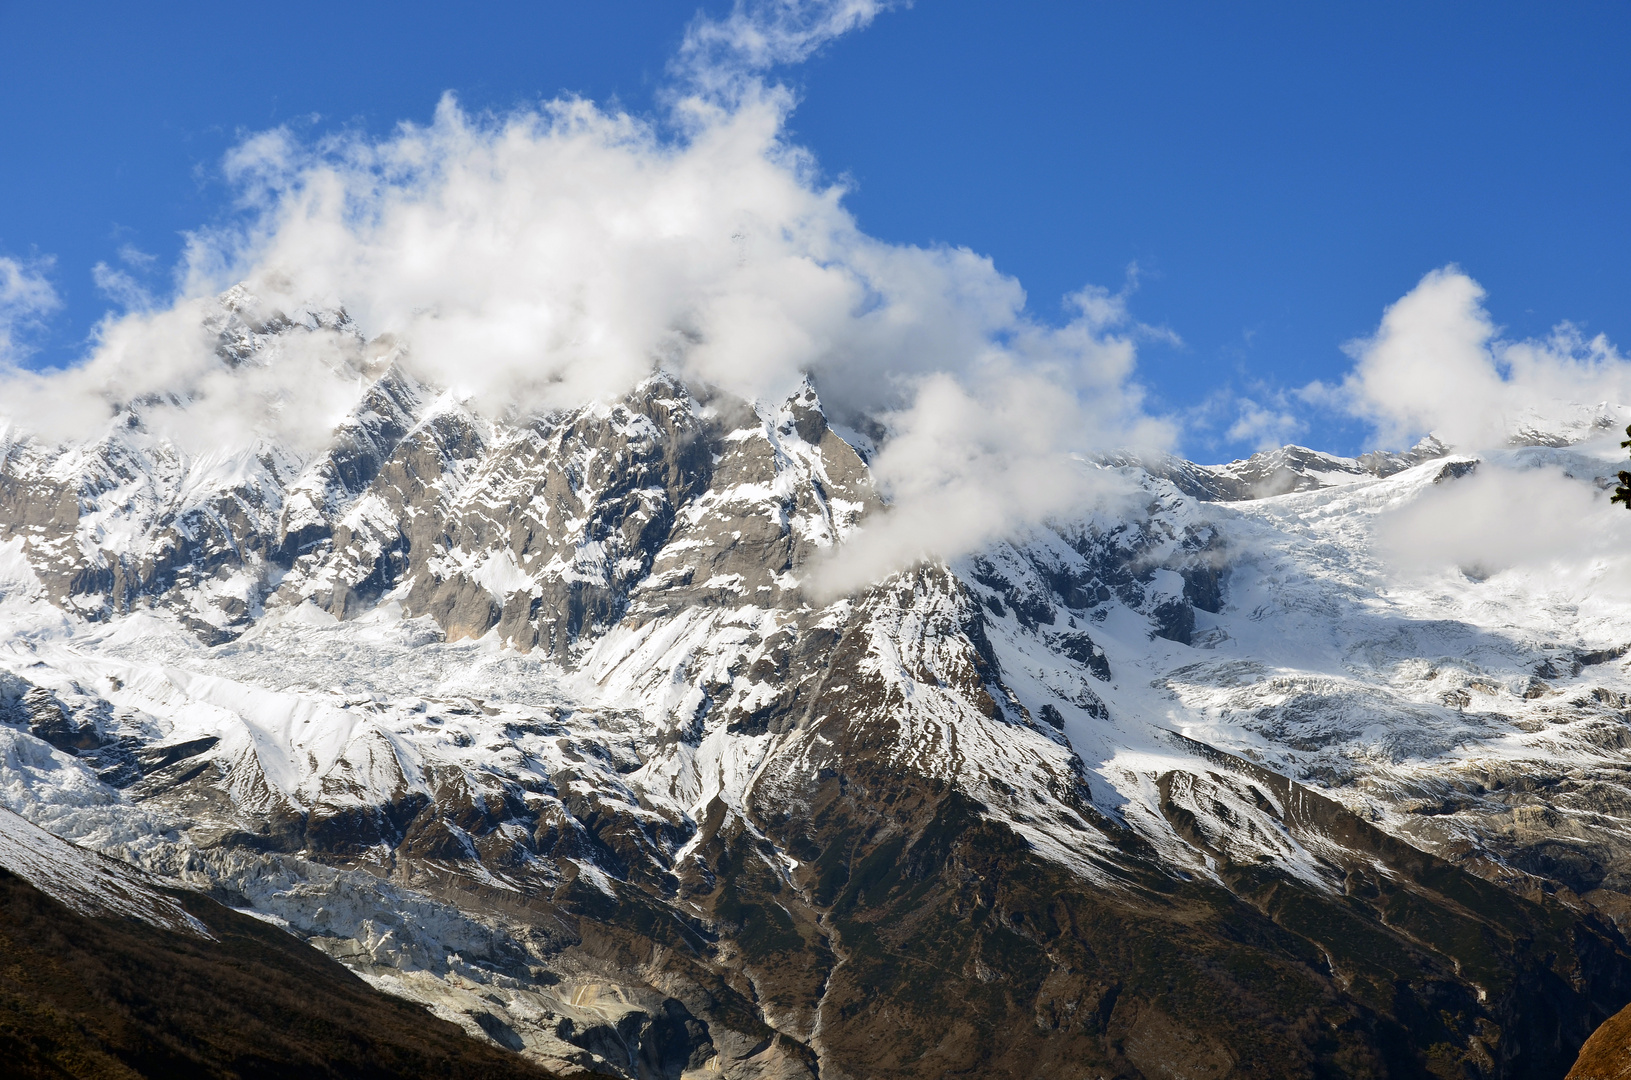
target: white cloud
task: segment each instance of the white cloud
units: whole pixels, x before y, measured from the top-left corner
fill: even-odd
[[[5,367],[20,361],[29,351],[17,335],[38,325],[42,318],[61,306],[60,298],[45,276],[51,265],[50,260],[38,260],[31,264],[0,255],[0,375]]]
[[[1544,341],[1503,342],[1484,306],[1484,289],[1459,269],[1447,267],[1430,273],[1409,293],[1387,309],[1376,335],[1349,345],[1356,364],[1338,391],[1316,385],[1304,389],[1305,398],[1338,404],[1373,424],[1382,443],[1403,447],[1430,431],[1452,446],[1473,451],[1499,445],[1524,429],[1554,430],[1600,404],[1631,404],[1631,365],[1601,335],[1588,340],[1566,323]]]
[[[1570,476],[1558,467],[1520,468],[1494,461],[1483,461],[1472,475],[1433,487],[1416,500],[1383,516],[1378,523],[1379,547],[1394,568],[1426,574],[1453,567],[1478,580],[1508,570],[1550,571],[1568,576],[1590,577],[1596,564],[1607,559],[1622,567],[1631,544],[1631,514],[1609,502],[1607,493],[1588,480]]]
[[[428,126],[404,125],[384,140],[342,135],[308,146],[283,129],[248,138],[225,162],[252,222],[241,230],[194,234],[180,276],[182,298],[164,310],[138,310],[102,324],[93,356],[70,373],[14,378],[1,389],[20,415],[54,436],[106,420],[110,403],[178,394],[190,407],[149,412],[158,427],[181,439],[317,438],[355,396],[362,358],[348,336],[325,331],[293,336],[267,365],[228,370],[201,325],[218,290],[241,278],[265,308],[295,314],[341,303],[367,335],[390,335],[414,370],[495,415],[553,410],[618,396],[659,368],[751,398],[785,396],[810,372],[837,421],[878,418],[895,434],[877,456],[877,476],[892,505],[866,528],[831,579],[858,584],[923,555],[949,557],[1093,496],[1080,452],[1110,445],[1167,446],[1171,430],[1146,416],[1132,376],[1136,336],[1151,333],[1128,318],[1124,295],[1088,288],[1070,299],[1076,317],[1064,326],[1042,325],[1029,316],[1020,284],[968,249],[890,244],[864,234],[842,203],[844,188],[821,181],[809,155],[784,137],[791,95],[752,74],[772,63],[796,61],[835,35],[868,22],[883,5],[852,0],[806,4],[740,3],[725,21],[693,23],[680,63],[729,83],[730,94],[674,99],[679,136],[649,121],[570,98],[498,117],[470,115],[448,96]],[[127,283],[105,273],[110,292]]]
[[[1372,424],[1378,441],[1400,449],[1430,432],[1457,450],[1480,456],[1472,475],[1435,484],[1377,519],[1377,550],[1390,577],[1403,586],[1459,572],[1476,581],[1500,574],[1522,574],[1533,587],[1584,596],[1623,591],[1631,580],[1631,515],[1611,503],[1600,481],[1620,467],[1619,430],[1631,412],[1631,364],[1600,336],[1588,340],[1567,323],[1543,340],[1504,341],[1485,306],[1485,291],[1471,278],[1453,265],[1431,272],[1385,312],[1374,336],[1349,344],[1355,366],[1339,386],[1312,384],[1297,394],[1308,404],[1345,411]],[[1567,449],[1521,449],[1536,444]]]
[[[731,13],[721,20],[699,15],[690,25],[672,67],[683,89],[711,104],[729,104],[759,90],[758,76],[773,66],[803,62],[824,45],[845,34],[868,26],[879,13],[906,4],[883,0],[734,0]]]
[[[1127,383],[1135,355],[1130,339],[1107,333],[1099,314],[1078,297],[1079,318],[1060,330],[1029,329],[1008,352],[993,352],[969,370],[938,372],[916,378],[909,403],[883,416],[891,436],[873,460],[873,476],[890,504],[888,513],[869,519],[831,560],[816,567],[809,584],[818,596],[840,595],[921,559],[951,559],[999,540],[1027,524],[1076,513],[1123,488],[1117,475],[1087,465],[1085,452],[1110,445],[1156,448],[1170,445],[1174,433],[1167,423],[1140,414],[1138,391]]]
[[[129,272],[115,268],[104,262],[97,262],[92,269],[93,280],[99,290],[127,310],[145,310],[154,306],[154,299],[146,288]]]
[[[1236,418],[1224,435],[1233,442],[1250,444],[1257,451],[1275,448],[1288,444],[1306,429],[1306,424],[1288,409],[1282,397],[1276,394],[1263,403],[1245,396],[1235,399]]]

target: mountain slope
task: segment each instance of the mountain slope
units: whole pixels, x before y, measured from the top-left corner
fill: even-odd
[[[1595,1031],[1582,1048],[1577,1061],[1567,1075],[1567,1080],[1618,1080],[1631,1074],[1631,1006],[1609,1019]]]
[[[550,1075],[368,986],[341,967],[273,927],[183,890],[164,892],[95,854],[77,850],[0,809],[0,956],[0,1055],[7,1077],[380,1077],[518,1078]],[[33,857],[49,851],[49,863]]]

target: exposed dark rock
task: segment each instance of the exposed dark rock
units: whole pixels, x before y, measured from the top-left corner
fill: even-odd
[[[1444,465],[1434,477],[1434,483],[1439,484],[1465,477],[1474,473],[1480,463],[1476,460],[1467,460],[1465,461],[1453,461]]]
[[[1106,654],[1085,632],[1073,631],[1059,634],[1053,639],[1056,647],[1060,652],[1088,668],[1091,674],[1101,681],[1108,682],[1112,679],[1111,671]]]
[[[148,747],[136,754],[136,758],[145,771],[155,771],[166,768],[180,761],[194,757],[209,750],[219,743],[219,739],[214,736],[204,736],[199,738],[168,744],[160,744]]]
[[[18,709],[26,719],[30,734],[47,742],[59,749],[72,754],[95,750],[104,743],[94,724],[82,724],[76,721],[60,701],[53,694],[41,687],[31,687],[20,699]]]
[[[1185,645],[1191,644],[1195,623],[1194,607],[1187,601],[1180,598],[1174,598],[1156,605],[1149,613],[1154,626],[1153,635]]]

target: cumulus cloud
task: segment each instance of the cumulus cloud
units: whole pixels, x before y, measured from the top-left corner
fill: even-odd
[[[10,257],[0,256],[0,375],[4,366],[17,363],[29,352],[20,335],[37,326],[44,317],[61,306],[60,298],[45,276],[51,265],[48,259],[26,264]]]
[[[1472,451],[1500,445],[1528,430],[1544,431],[1594,418],[1596,405],[1631,403],[1631,364],[1601,335],[1588,339],[1566,323],[1545,340],[1503,341],[1484,305],[1485,291],[1471,278],[1454,266],[1430,272],[1414,289],[1386,310],[1376,334],[1348,346],[1356,366],[1335,392],[1316,384],[1304,393],[1307,397],[1333,402],[1373,424],[1381,441],[1398,447],[1430,432],[1452,446]]]
[[[1337,408],[1372,424],[1379,442],[1399,448],[1430,432],[1452,448],[1480,457],[1473,474],[1427,487],[1407,502],[1377,519],[1377,549],[1389,570],[1408,580],[1457,571],[1476,581],[1510,571],[1555,584],[1623,589],[1631,546],[1631,516],[1609,502],[1605,484],[1624,457],[1617,443],[1631,404],[1631,364],[1602,335],[1589,339],[1567,323],[1542,340],[1506,341],[1486,308],[1484,288],[1454,265],[1432,272],[1385,311],[1375,334],[1348,346],[1355,365],[1339,387],[1314,384],[1301,392],[1305,400]],[[1567,446],[1566,450],[1523,448]]]

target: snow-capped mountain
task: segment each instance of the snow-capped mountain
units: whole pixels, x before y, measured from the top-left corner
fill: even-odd
[[[150,428],[133,402],[93,441],[56,446],[0,429],[0,783],[4,805],[53,831],[265,915],[385,988],[561,1071],[628,1076],[1560,1075],[1595,1024],[1631,1000],[1628,847],[1631,603],[1614,560],[1590,553],[1567,581],[1518,561],[1398,574],[1386,555],[1416,518],[1492,473],[1556,478],[1588,503],[1615,466],[1624,410],[1596,408],[1480,458],[1428,440],[1407,453],[1341,459],[1292,446],[1221,467],[1104,456],[1125,496],[948,565],[924,564],[836,602],[809,593],[809,568],[882,506],[869,478],[870,440],[832,427],[812,384],[784,400],[751,402],[656,374],[618,403],[494,421],[386,355],[327,444],[315,452],[269,441],[211,454],[189,452]],[[265,364],[289,335],[348,328],[341,313],[251,324],[229,293],[216,326],[223,366]]]

